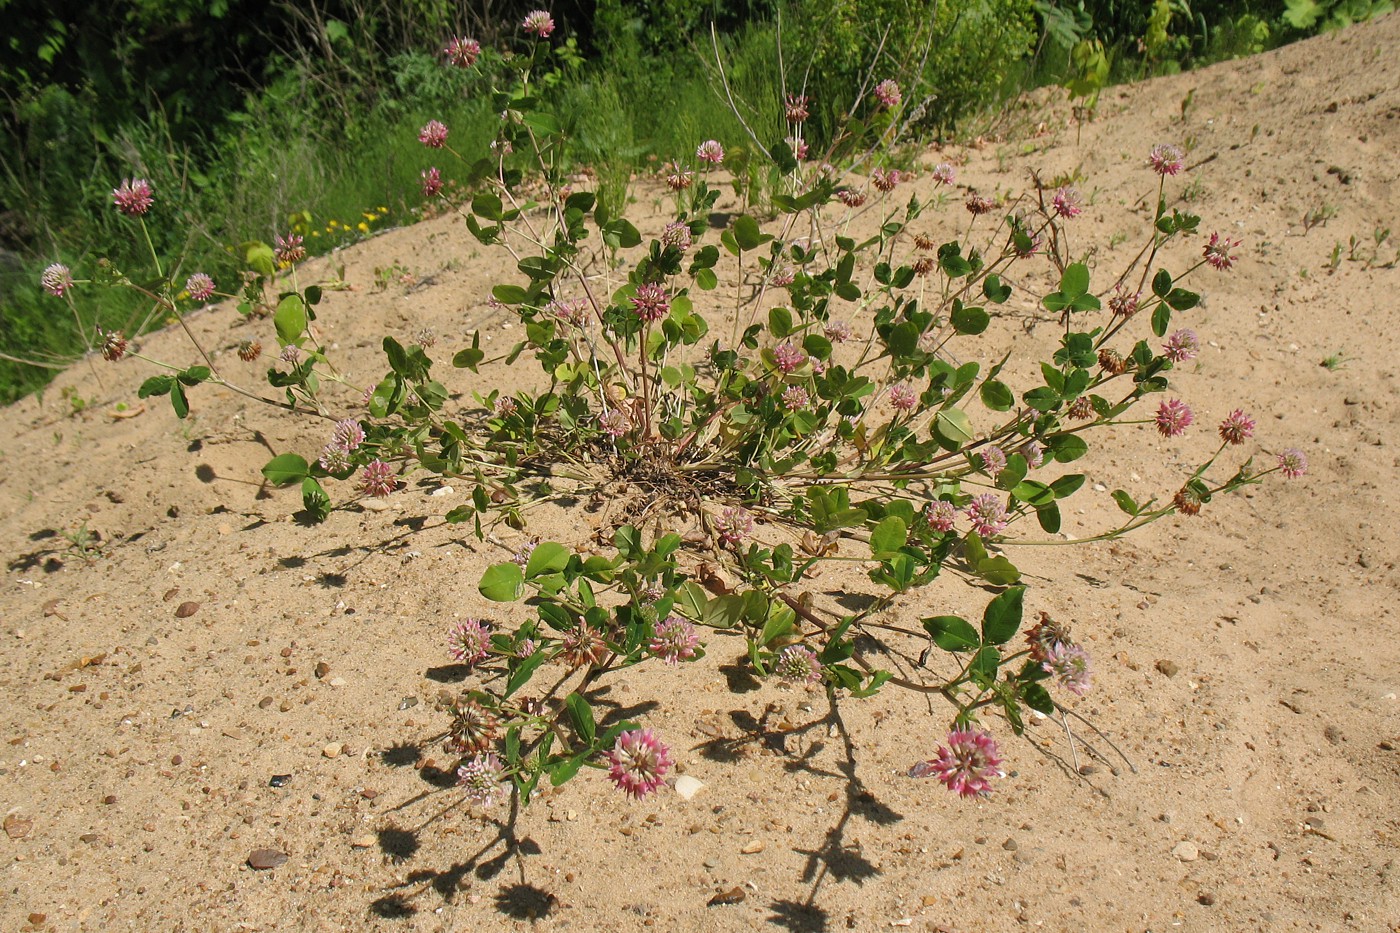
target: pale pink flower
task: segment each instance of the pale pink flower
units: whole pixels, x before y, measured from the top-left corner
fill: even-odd
[[[696,150],[696,157],[700,160],[715,165],[722,164],[724,157],[724,149],[719,141],[711,139],[702,143]]]
[[[782,392],[782,400],[784,407],[791,411],[797,411],[807,408],[810,403],[809,393],[802,386],[790,385]]]
[[[921,763],[911,770],[911,776],[920,777],[934,775],[951,790],[965,797],[978,797],[990,794],[992,780],[1004,776],[1000,768],[1003,762],[996,741],[989,732],[968,726],[949,731],[947,738],[948,747],[940,746],[936,759]]]
[[[478,619],[468,618],[450,627],[448,635],[448,646],[451,656],[460,663],[470,666],[476,664],[487,656],[490,645],[488,628]]]
[[[678,616],[671,615],[656,624],[648,648],[649,652],[671,666],[679,661],[694,658],[700,638],[692,623]]]
[[[364,442],[365,432],[357,419],[347,418],[337,422],[333,431],[332,443],[349,452],[356,450]]]
[[[795,136],[789,136],[784,140],[793,153],[795,158],[799,161],[804,161],[808,158],[809,152],[809,147],[807,142],[803,138]]]
[[[539,38],[546,38],[551,35],[555,28],[555,22],[547,11],[541,10],[536,10],[529,13],[523,22],[522,27],[526,33],[534,35]]]
[[[728,507],[712,519],[713,526],[720,543],[724,545],[737,546],[752,534],[754,525],[752,515],[746,510],[740,507]]]
[[[954,183],[956,176],[956,170],[950,163],[939,163],[931,170],[931,177],[938,185],[950,185]]]
[[[1299,478],[1306,474],[1308,467],[1307,458],[1303,451],[1296,448],[1289,448],[1278,454],[1277,459],[1278,467],[1285,477],[1292,479]]]
[[[924,520],[931,530],[941,532],[948,532],[953,529],[956,515],[956,509],[950,501],[940,499],[929,503],[925,507],[922,514]]]
[[[505,770],[501,761],[494,753],[489,752],[475,756],[458,767],[456,774],[458,783],[464,790],[466,798],[481,807],[491,807],[496,801],[497,797],[506,793]]]
[[[62,297],[68,289],[73,288],[74,282],[69,267],[60,263],[54,263],[45,268],[41,276],[41,284],[45,291],[56,297]]]
[[[913,411],[918,402],[918,394],[912,387],[905,383],[900,383],[890,387],[889,392],[890,402],[896,410],[903,412]]]
[[[667,747],[657,739],[653,731],[649,728],[622,732],[618,737],[612,751],[608,754],[610,779],[618,789],[638,800],[655,791],[664,783],[664,777],[672,765]]]
[[[1257,423],[1241,409],[1236,409],[1229,413],[1219,426],[1218,431],[1223,442],[1234,446],[1242,445],[1246,439],[1252,437]]]
[[[795,275],[792,269],[784,263],[775,263],[770,270],[770,284],[777,287],[785,287],[792,284],[795,279]]]
[[[1079,216],[1082,212],[1082,203],[1079,191],[1070,185],[1058,189],[1052,199],[1052,207],[1055,214],[1063,218],[1071,218]]]
[[[1042,663],[1042,669],[1053,676],[1066,689],[1078,696],[1084,696],[1092,686],[1092,673],[1089,654],[1080,645],[1057,643],[1049,647],[1046,658]]]
[[[1165,437],[1176,437],[1182,435],[1187,427],[1193,422],[1194,416],[1190,408],[1182,401],[1178,399],[1164,400],[1159,406],[1155,418],[1157,429]]]
[[[1169,335],[1163,347],[1165,357],[1175,363],[1185,362],[1195,358],[1199,350],[1199,340],[1195,332],[1189,329],[1181,329]]]
[[[621,437],[630,431],[633,426],[630,418],[621,408],[612,408],[599,416],[599,424],[603,432],[615,438]]]
[[[301,359],[301,349],[292,343],[284,346],[279,354],[279,361],[295,366],[299,364]]]
[[[1180,173],[1184,167],[1184,154],[1178,146],[1171,144],[1162,143],[1154,145],[1149,155],[1148,161],[1154,171],[1161,176],[1174,176]]]
[[[115,206],[120,213],[129,216],[138,216],[145,215],[153,203],[152,187],[145,178],[125,179],[121,185],[112,192]]]
[[[826,338],[834,344],[843,343],[852,338],[852,332],[849,324],[843,321],[828,321],[824,326],[823,332]]]
[[[775,660],[773,670],[784,681],[812,684],[819,682],[823,676],[823,670],[815,652],[802,645],[789,645],[780,652]]]
[[[902,102],[902,92],[898,83],[892,79],[885,79],[877,84],[873,93],[884,108],[895,108]]]
[[[518,405],[514,398],[507,396],[501,396],[496,401],[494,405],[494,411],[497,416],[504,418],[515,414],[518,409]]]
[[[453,37],[448,42],[443,51],[449,63],[460,68],[469,68],[475,64],[481,52],[481,45],[477,40],[469,38]]]
[[[666,225],[659,240],[664,247],[673,248],[681,252],[688,250],[692,244],[692,235],[688,224],[680,222],[673,222]]]
[[[365,494],[377,497],[387,496],[397,488],[398,482],[391,465],[376,458],[365,467],[361,475],[360,491]]]
[[[552,312],[560,321],[573,326],[582,328],[588,323],[588,306],[586,300],[581,298],[572,299],[558,299],[551,301],[549,307]]]
[[[1006,467],[1007,459],[1005,452],[999,446],[991,445],[979,453],[982,468],[994,481]]]
[[[205,301],[215,293],[215,283],[209,275],[201,272],[190,275],[185,284],[185,290],[191,299],[198,301]]]
[[[1008,524],[1008,518],[1005,506],[996,494],[988,493],[975,497],[964,511],[972,525],[974,532],[981,538],[990,538],[1004,531]]]
[[[1020,447],[1018,451],[1026,461],[1029,468],[1036,469],[1042,466],[1044,462],[1044,448],[1038,443],[1032,440],[1027,442]]]
[[[434,197],[439,194],[443,186],[440,170],[436,167],[432,167],[420,173],[422,195],[426,198]]]
[[[790,374],[801,366],[808,358],[804,351],[800,349],[789,341],[784,341],[775,348],[773,352],[775,364],[779,370],[785,374]]]
[[[319,465],[329,473],[336,474],[352,467],[352,462],[348,451],[342,446],[332,442],[325,445],[318,459]]]
[[[431,120],[421,128],[418,138],[421,143],[430,148],[440,149],[444,147],[448,136],[448,128],[438,120]]]

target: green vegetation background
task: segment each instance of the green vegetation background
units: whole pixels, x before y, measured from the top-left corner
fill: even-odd
[[[40,289],[39,274],[50,262],[64,262],[83,280],[103,255],[136,278],[149,266],[147,248],[111,210],[111,191],[124,177],[146,177],[157,193],[149,224],[157,251],[179,260],[173,278],[205,270],[229,293],[238,290],[240,244],[299,230],[314,254],[420,216],[419,173],[438,160],[415,137],[429,118],[447,123],[455,149],[476,152],[495,135],[488,90],[502,71],[524,15],[540,3],[484,0],[465,6],[445,0],[157,0],[1,0],[0,66],[0,403],[32,392],[87,349],[96,326],[134,331],[158,323],[128,292],[78,288],[73,309]],[[1102,86],[1254,52],[1391,9],[1392,0],[941,0],[562,0],[550,9],[558,25],[544,91],[570,137],[569,161],[595,171],[604,197],[623,202],[631,172],[689,156],[705,137],[725,142],[731,167],[760,183],[764,161],[718,91],[716,47],[746,122],[768,146],[786,134],[781,92],[805,92],[814,101],[806,138],[817,152],[857,96],[883,77],[896,77],[912,106],[911,139],[950,138],[985,128],[1008,97],[1031,86],[1059,83],[1091,106]],[[439,49],[451,35],[476,36],[485,52],[472,70],[445,68]]]

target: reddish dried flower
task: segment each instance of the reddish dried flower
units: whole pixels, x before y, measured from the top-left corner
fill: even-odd
[[[441,192],[443,185],[440,170],[436,167],[432,167],[420,173],[422,195],[426,198],[434,197]]]
[[[835,191],[835,197],[839,200],[846,206],[850,208],[857,208],[861,206],[865,203],[866,197],[863,193],[847,188],[843,188]]]
[[[654,322],[665,318],[669,311],[669,297],[664,287],[658,284],[649,283],[638,286],[635,294],[630,300],[634,307],[635,312],[640,319],[647,322]]]
[[[964,797],[986,796],[992,789],[992,780],[1004,776],[1000,768],[1002,761],[996,741],[988,732],[970,727],[961,727],[950,731],[947,736],[948,747],[940,746],[936,758],[915,766],[909,774],[916,777],[935,776],[951,790]]]
[[[307,254],[303,244],[304,240],[300,234],[289,233],[285,238],[279,235],[274,237],[275,258],[278,263],[284,265],[291,265],[303,260]]]
[[[240,360],[250,363],[256,361],[260,356],[262,352],[262,346],[260,342],[256,340],[246,339],[240,342],[237,353]]]
[[[121,185],[112,192],[115,206],[120,213],[129,216],[141,216],[146,214],[153,203],[152,187],[145,178],[125,179]]]
[[[673,161],[667,165],[667,186],[674,191],[681,191],[691,187],[693,179],[693,172],[683,168],[679,163]]]
[[[397,488],[398,481],[391,465],[376,458],[365,467],[361,475],[360,491],[365,494],[377,497],[387,496]]]
[[[724,157],[724,149],[717,140],[711,139],[702,143],[696,150],[696,156],[699,160],[716,166],[722,164]]]
[[[185,284],[185,289],[191,299],[198,301],[205,301],[215,293],[215,284],[211,277],[205,273],[199,272],[190,276]]]
[[[1160,403],[1155,418],[1157,429],[1165,437],[1174,437],[1182,435],[1187,427],[1193,422],[1194,418],[1192,411],[1184,402],[1178,399],[1169,399]]]
[[[798,161],[804,161],[808,158],[809,152],[809,145],[803,138],[796,136],[790,136],[785,138],[785,142],[795,157]]]
[[[448,730],[445,748],[458,754],[479,754],[489,749],[497,736],[499,723],[497,717],[478,702],[463,694],[452,706],[452,722]]]
[[[902,176],[900,171],[896,169],[885,170],[877,169],[871,174],[871,183],[878,190],[885,193],[892,191],[900,181]]]
[[[41,276],[41,284],[45,291],[56,297],[62,297],[68,289],[72,288],[74,284],[70,269],[66,265],[59,263],[54,263],[45,268]]]
[[[607,658],[610,652],[603,637],[596,630],[581,622],[565,633],[561,641],[561,655],[570,666],[574,668],[600,664]]]
[[[664,777],[672,765],[668,748],[658,740],[651,728],[621,732],[609,756],[609,777],[616,787],[638,801],[658,789],[664,782]]]
[[[1138,309],[1141,292],[1129,292],[1121,282],[1114,286],[1114,293],[1108,300],[1108,307],[1116,315],[1128,318],[1135,314]]]
[[[1207,244],[1203,249],[1204,261],[1218,271],[1227,271],[1232,268],[1238,257],[1231,255],[1231,250],[1238,248],[1242,244],[1241,240],[1222,237],[1217,233],[1213,231]]]
[[[889,109],[897,107],[902,102],[902,92],[898,83],[892,79],[885,79],[877,84],[873,93],[883,107]]]
[[[536,10],[529,13],[523,22],[522,27],[525,32],[540,38],[546,38],[551,35],[555,28],[555,22],[547,11],[541,10]]]
[[[924,256],[916,260],[912,268],[915,274],[920,277],[925,277],[933,271],[936,267],[936,262],[932,257]]]
[[[1067,415],[1072,419],[1079,420],[1087,420],[1095,417],[1096,414],[1093,407],[1092,400],[1087,396],[1079,396],[1072,402],[1067,411]]]
[[[1184,155],[1181,149],[1175,145],[1162,143],[1154,146],[1149,155],[1148,161],[1154,171],[1161,176],[1174,176],[1180,173],[1184,167]]]
[[[1194,516],[1199,513],[1203,505],[1203,501],[1199,493],[1189,482],[1174,494],[1173,502],[1179,512],[1189,516]]]
[[[785,108],[787,122],[800,124],[809,118],[808,106],[810,102],[809,96],[797,95],[789,93],[786,97]]]
[[[1047,612],[1041,610],[1037,623],[1025,633],[1031,659],[1042,664],[1049,658],[1052,651],[1057,646],[1073,644],[1069,626],[1054,621]]]
[[[1218,428],[1218,432],[1223,442],[1235,446],[1242,445],[1248,438],[1252,437],[1257,423],[1241,409],[1235,409],[1227,415]]]
[[[124,357],[128,348],[128,341],[120,331],[103,332],[99,330],[99,335],[102,339],[101,354],[106,361],[113,362],[118,361]]]
[[[982,196],[974,192],[969,194],[965,201],[965,206],[968,211],[975,216],[991,213],[997,206],[995,199]]]
[[[448,42],[443,51],[449,64],[462,68],[469,68],[475,64],[481,52],[481,45],[477,40],[469,38],[453,37]]]
[[[1105,347],[1098,350],[1098,362],[1102,369],[1113,375],[1120,375],[1127,371],[1130,363],[1120,353],[1110,348]]]
[[[448,136],[448,128],[438,120],[431,120],[421,128],[418,138],[421,143],[430,148],[440,149],[444,147]]]

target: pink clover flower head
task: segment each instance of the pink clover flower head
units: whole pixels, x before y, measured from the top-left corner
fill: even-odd
[[[518,565],[522,570],[527,567],[530,559],[538,545],[538,540],[526,540],[516,551],[512,557],[512,562]]]
[[[789,123],[799,124],[805,122],[809,117],[809,107],[810,99],[807,95],[786,94],[785,107],[786,118]]]
[[[1184,168],[1184,153],[1178,146],[1166,143],[1160,143],[1153,146],[1148,158],[1148,162],[1154,171],[1161,176],[1174,176],[1180,173]]]
[[[963,797],[978,797],[988,795],[992,788],[991,780],[1005,776],[1001,769],[1002,761],[997,743],[990,733],[973,727],[961,727],[950,731],[947,736],[947,747],[940,745],[937,757],[914,768],[910,775],[920,777],[934,775],[951,790]]]
[[[871,176],[872,185],[878,190],[885,193],[892,191],[901,180],[903,174],[897,169],[876,169]]]
[[[939,185],[950,185],[954,183],[956,176],[956,170],[950,163],[938,163],[932,170],[931,175],[932,179]]]
[[[40,279],[41,285],[46,292],[56,297],[62,297],[68,289],[73,288],[74,282],[69,267],[60,263],[54,263],[45,268]]]
[[[1218,271],[1229,271],[1237,261],[1237,257],[1231,254],[1231,250],[1238,248],[1242,242],[1239,238],[1233,240],[1227,237],[1221,237],[1219,233],[1213,231],[1207,244],[1203,249],[1203,255],[1205,262]]]
[[[972,524],[973,531],[982,538],[987,539],[1001,533],[1008,526],[1008,518],[1005,506],[996,494],[986,493],[975,497],[965,509],[965,513]]]
[[[809,155],[809,146],[805,139],[798,136],[790,136],[785,138],[785,142],[792,152],[795,158],[799,161],[806,161]]]
[[[365,438],[365,432],[357,419],[347,418],[336,423],[332,437],[332,443],[349,452],[356,450],[363,442]]]
[[[1279,453],[1277,459],[1278,467],[1285,477],[1291,479],[1299,478],[1306,474],[1308,467],[1307,458],[1303,451],[1296,448],[1289,448]]]
[[[737,546],[752,534],[754,525],[751,513],[741,507],[727,507],[713,519],[713,526],[720,543],[724,545]]]
[[[834,344],[844,343],[852,338],[852,332],[849,324],[843,321],[829,321],[824,325],[823,332],[826,338]]]
[[[724,155],[724,149],[719,141],[711,139],[702,143],[696,150],[697,159],[717,166],[723,163]]]
[[[776,263],[770,270],[770,284],[777,287],[785,287],[791,285],[795,279],[795,275],[792,268],[783,263]]]
[[[1026,461],[1029,468],[1034,469],[1040,468],[1044,463],[1044,448],[1037,441],[1028,441],[1020,447],[1018,451]]]
[[[431,120],[422,127],[418,136],[419,141],[429,148],[440,149],[444,147],[448,136],[448,128],[438,120]]]
[[[318,460],[321,467],[331,474],[339,473],[350,468],[352,464],[348,451],[342,446],[333,442],[326,444]]]
[[[1218,432],[1223,442],[1235,446],[1241,445],[1248,439],[1252,437],[1256,427],[1256,422],[1241,409],[1235,409],[1227,415],[1218,428]]]
[[[857,208],[861,206],[865,203],[866,197],[863,193],[849,188],[842,188],[835,192],[836,198],[849,208]]]
[[[691,187],[693,180],[693,172],[684,168],[677,162],[668,163],[666,182],[668,187],[673,191],[681,191]]]
[[[586,301],[580,297],[571,299],[554,299],[548,306],[556,318],[565,323],[581,328],[585,326],[588,320],[587,313],[588,309]]]
[[[940,499],[927,504],[922,512],[924,520],[931,530],[939,532],[948,532],[953,530],[956,516],[956,509],[950,501]]]
[[[490,642],[488,628],[481,621],[473,618],[468,618],[450,627],[447,640],[449,651],[454,660],[469,666],[476,664],[487,656]]]
[[[997,208],[997,203],[994,198],[985,197],[974,192],[969,194],[965,201],[965,206],[968,211],[975,216],[979,216],[990,213]]]
[[[673,248],[681,252],[688,250],[692,244],[692,235],[688,224],[680,222],[673,222],[666,225],[660,237],[660,242],[664,247]]]
[[[539,646],[533,638],[526,638],[514,649],[514,657],[524,659],[533,656]]]
[[[119,212],[127,216],[144,216],[153,204],[152,188],[145,178],[124,179],[122,184],[112,192],[115,206]]]
[[[279,354],[279,361],[295,366],[301,361],[301,352],[300,348],[292,344],[285,345]]]
[[[656,624],[648,648],[651,654],[661,659],[669,665],[676,665],[678,661],[691,659],[695,656],[699,638],[693,623],[672,614]]]
[[[900,383],[890,387],[889,392],[890,401],[894,408],[901,412],[908,412],[913,410],[918,403],[918,393],[906,383]]]
[[[892,79],[884,79],[875,86],[873,93],[882,106],[887,109],[898,107],[902,100],[902,92],[898,83]]]
[[[1176,437],[1182,435],[1187,427],[1193,422],[1194,416],[1190,408],[1182,401],[1178,399],[1170,399],[1162,402],[1159,406],[1155,417],[1155,421],[1158,431],[1165,437]]]
[[[306,255],[303,236],[290,232],[285,238],[279,235],[274,236],[275,258],[278,263],[284,265],[292,265],[304,259]]]
[[[507,396],[502,396],[496,400],[494,407],[494,411],[497,416],[503,418],[515,414],[518,409],[518,405],[514,398]]]
[[[979,453],[982,468],[994,481],[1007,466],[1007,458],[1005,453],[999,446],[991,445]]]
[[[663,285],[651,283],[638,286],[635,294],[630,300],[638,317],[643,321],[654,322],[665,318],[669,312],[669,297]]]
[[[815,684],[823,678],[822,667],[815,652],[803,645],[789,645],[780,652],[775,660],[773,670],[782,680],[793,683]]]
[[[603,636],[585,623],[581,622],[565,633],[561,640],[561,654],[572,667],[578,668],[602,663],[611,654]]]
[[[1181,363],[1193,359],[1198,355],[1199,347],[1199,340],[1196,333],[1190,329],[1181,329],[1169,335],[1163,347],[1164,355],[1174,363]]]
[[[1108,307],[1113,313],[1126,319],[1136,313],[1141,296],[1141,292],[1129,292],[1123,284],[1119,283],[1115,286],[1113,295],[1108,298]]]
[[[433,198],[441,192],[443,185],[440,170],[436,167],[431,167],[420,173],[422,195],[426,198]]]
[[[1050,646],[1042,663],[1043,670],[1055,677],[1060,685],[1077,696],[1083,696],[1091,689],[1093,678],[1089,656],[1086,650],[1078,645],[1059,642]]]
[[[204,301],[212,297],[215,291],[215,284],[213,280],[207,273],[198,272],[189,276],[185,284],[185,289],[191,299],[198,301]]]
[[[621,408],[612,408],[599,417],[599,424],[603,432],[615,438],[621,437],[632,430],[633,425],[630,417]]]
[[[555,29],[555,23],[550,14],[544,10],[536,10],[529,13],[523,22],[522,27],[525,32],[540,38],[548,38]]]
[[[481,51],[481,45],[477,40],[463,37],[452,37],[443,50],[449,64],[462,68],[470,68],[476,63]]]
[[[128,341],[120,331],[114,331],[104,332],[99,330],[99,335],[102,339],[100,351],[103,358],[110,362],[117,362],[125,356],[128,348]]]
[[[1062,218],[1073,218],[1079,216],[1082,212],[1082,200],[1079,191],[1070,185],[1058,189],[1052,199],[1052,207],[1055,214]]]
[[[361,476],[360,491],[365,494],[377,497],[387,496],[397,488],[398,482],[391,465],[377,458],[364,467]]]
[[[807,408],[810,403],[810,396],[805,388],[795,385],[790,385],[782,392],[782,400],[784,407],[791,411],[799,411]]]
[[[657,738],[652,730],[648,728],[622,732],[618,737],[612,751],[608,754],[610,779],[616,787],[637,801],[656,791],[664,782],[664,777],[672,765],[668,748]]]
[[[775,364],[782,373],[789,374],[799,368],[808,358],[804,351],[800,349],[789,341],[784,341],[775,348],[773,352]]]
[[[464,790],[466,798],[481,807],[491,807],[496,801],[498,797],[506,792],[504,780],[504,765],[494,753],[488,752],[475,756],[458,767],[457,772],[457,782]]]

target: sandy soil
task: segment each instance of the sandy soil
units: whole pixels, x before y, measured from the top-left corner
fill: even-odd
[[[338,511],[319,528],[295,524],[296,492],[265,489],[257,471],[273,452],[319,450],[322,430],[226,391],[198,389],[191,419],[179,423],[162,402],[134,417],[113,417],[152,369],[141,361],[76,366],[44,394],[11,407],[0,457],[0,619],[0,812],[0,927],[7,930],[676,929],[1050,930],[1400,929],[1400,629],[1395,612],[1400,531],[1385,517],[1400,475],[1395,239],[1367,263],[1377,228],[1400,228],[1400,15],[1259,57],[1106,92],[1097,120],[1080,128],[1049,94],[1024,102],[1002,140],[925,154],[959,164],[959,184],[990,192],[1079,171],[1090,206],[1073,230],[1102,276],[1128,260],[1146,216],[1144,153],[1157,140],[1188,143],[1187,208],[1245,243],[1235,272],[1201,277],[1207,301],[1183,320],[1201,334],[1205,352],[1173,381],[1200,421],[1185,438],[1165,442],[1145,427],[1094,450],[1069,530],[1103,527],[1117,486],[1168,496],[1211,446],[1210,425],[1240,404],[1259,415],[1258,456],[1296,445],[1310,456],[1310,475],[1211,503],[1199,518],[1162,522],[1121,543],[1015,551],[1031,582],[1028,605],[1070,620],[1097,660],[1097,689],[1076,704],[1137,766],[1092,758],[1049,722],[1017,740],[998,722],[1011,772],[989,799],[967,802],[905,772],[936,749],[949,712],[892,691],[842,706],[842,729],[829,727],[824,697],[747,679],[725,641],[702,664],[620,677],[599,702],[611,714],[645,716],[705,788],[688,802],[671,790],[635,805],[593,771],[535,801],[511,827],[469,813],[443,779],[436,697],[460,688],[442,639],[453,617],[524,612],[486,603],[475,589],[481,572],[520,542],[513,531],[483,543],[440,520],[464,495],[411,484],[378,510]],[[353,377],[379,377],[379,336],[434,328],[443,360],[476,328],[497,348],[515,342],[505,317],[487,304],[489,286],[511,274],[449,217],[382,235],[338,255],[352,290],[327,293],[321,321]],[[270,321],[244,322],[226,305],[194,316],[191,325],[233,375],[251,385],[263,366],[242,366],[231,352],[245,336],[272,343]],[[1054,333],[1023,292],[992,332],[1029,360]],[[464,398],[532,378],[526,366],[453,372],[443,377]],[[580,546],[597,516],[540,510],[530,532]],[[984,595],[949,588],[927,592],[894,612],[975,611]],[[146,338],[147,354],[194,362],[178,332]],[[925,223],[936,240],[964,220],[956,204]],[[287,856],[277,868],[253,871],[249,854],[266,847]],[[397,265],[413,279],[376,290],[376,271]],[[642,216],[655,218],[655,190],[635,188]],[[322,259],[306,266],[302,278],[330,275]],[[88,402],[73,415],[64,387]],[[709,904],[737,887],[739,903]]]

